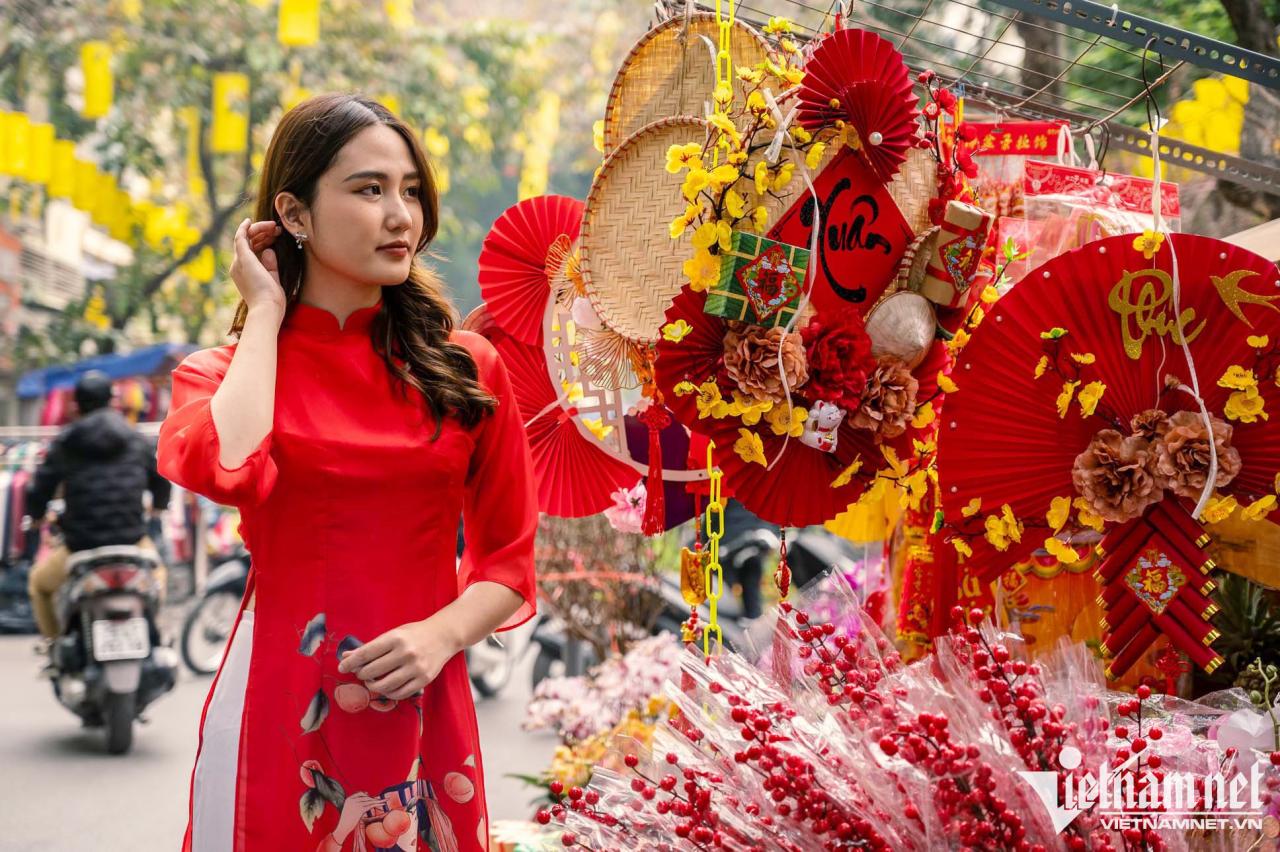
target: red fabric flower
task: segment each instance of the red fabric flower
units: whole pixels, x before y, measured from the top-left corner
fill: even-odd
[[[977,178],[979,170],[974,158],[971,150],[966,146],[958,146],[956,150],[956,161],[959,168],[962,173],[971,180]]]
[[[848,411],[856,410],[861,402],[861,396],[869,374],[877,365],[871,354],[870,338],[866,333],[861,316],[850,311],[835,323],[821,323],[816,315],[801,331],[806,351],[810,378],[804,389],[804,396],[812,401],[823,400],[834,404]]]
[[[940,112],[938,104],[933,102],[931,102],[924,105],[923,112],[926,118],[931,119],[936,119]]]
[[[933,97],[940,108],[949,112],[953,110],[957,104],[957,96],[949,89],[941,88],[933,92]]]

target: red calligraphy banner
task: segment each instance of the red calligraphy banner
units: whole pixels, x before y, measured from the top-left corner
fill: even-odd
[[[1048,121],[1026,121],[1022,122],[965,122],[962,126],[972,132],[972,137],[964,144],[971,149],[975,156],[1031,156],[1038,157],[1057,156],[1059,137],[1063,123]]]

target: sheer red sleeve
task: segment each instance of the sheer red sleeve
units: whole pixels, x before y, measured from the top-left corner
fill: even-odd
[[[470,349],[477,363],[481,383],[498,401],[496,410],[475,428],[476,441],[469,469],[464,506],[465,548],[459,574],[459,591],[478,581],[494,581],[515,590],[524,600],[519,610],[498,629],[503,631],[518,626],[536,613],[536,584],[534,549],[538,512],[532,461],[523,423],[504,362],[486,339],[468,332],[456,332],[455,340]]]
[[[270,494],[277,477],[277,468],[270,455],[271,437],[270,432],[242,464],[234,469],[225,468],[220,461],[220,442],[211,413],[210,402],[227,370],[235,348],[231,346],[197,352],[182,362],[172,373],[172,398],[169,413],[161,427],[157,452],[157,463],[160,474],[172,482],[221,504],[238,507],[249,507],[259,504]]]

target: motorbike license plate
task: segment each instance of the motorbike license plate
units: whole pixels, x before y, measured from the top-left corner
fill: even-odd
[[[94,658],[100,662],[146,658],[150,652],[149,632],[147,619],[140,616],[120,621],[102,620],[94,621],[92,627],[92,644]]]

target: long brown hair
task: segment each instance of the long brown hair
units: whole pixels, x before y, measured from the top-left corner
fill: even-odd
[[[330,166],[342,147],[364,128],[380,123],[393,129],[406,141],[422,181],[419,197],[424,212],[423,231],[414,254],[421,253],[437,234],[439,219],[438,191],[425,153],[413,132],[400,119],[374,100],[355,94],[328,94],[305,100],[283,116],[267,148],[255,208],[255,221],[274,221],[282,225],[281,235],[273,247],[277,255],[280,280],[290,307],[300,299],[305,271],[305,255],[285,230],[273,203],[280,192],[290,192],[308,207],[313,203],[318,179]],[[371,328],[373,346],[405,388],[411,388],[423,396],[436,423],[434,439],[439,436],[445,416],[455,416],[464,426],[471,427],[496,408],[496,400],[481,387],[475,362],[466,347],[448,341],[455,320],[438,275],[414,258],[405,284],[383,288],[383,305]],[[238,337],[244,326],[248,307],[242,302],[237,310],[230,332]]]

